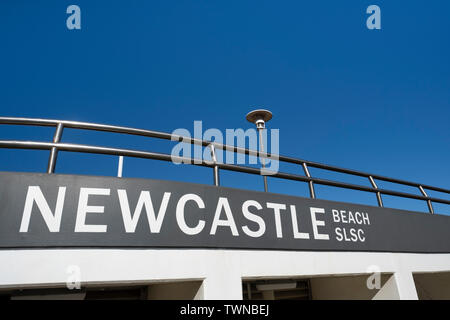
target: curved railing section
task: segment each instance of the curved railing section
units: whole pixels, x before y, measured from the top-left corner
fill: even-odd
[[[54,173],[59,151],[77,152],[131,157],[188,163],[199,166],[209,167],[213,169],[213,181],[216,186],[220,186],[219,174],[220,170],[226,170],[264,176],[269,173],[263,169],[246,166],[222,163],[215,160],[215,150],[219,149],[254,156],[275,158],[279,161],[298,165],[304,170],[304,175],[279,172],[275,173],[271,172],[269,176],[283,179],[299,181],[308,183],[311,198],[316,198],[315,185],[322,185],[368,192],[375,194],[379,206],[383,207],[382,195],[388,195],[426,201],[430,213],[434,213],[433,203],[440,203],[450,205],[450,200],[428,196],[427,190],[435,191],[450,195],[450,190],[423,184],[362,172],[300,159],[267,153],[258,155],[258,151],[239,147],[226,145],[214,142],[162,132],[120,126],[61,120],[8,117],[0,117],[0,125],[20,125],[54,127],[55,131],[53,140],[49,142],[6,140],[0,140],[0,148],[31,149],[50,150],[47,171],[48,175]],[[175,156],[169,154],[136,150],[68,143],[61,142],[63,131],[66,128],[107,132],[184,142],[210,148],[213,161]],[[312,177],[309,170],[310,167],[367,178],[370,183],[371,187]],[[394,183],[401,185],[418,188],[421,195],[380,188],[376,185],[376,180]]]

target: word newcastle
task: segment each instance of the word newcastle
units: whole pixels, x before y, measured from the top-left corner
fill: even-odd
[[[330,240],[330,235],[323,230],[325,223],[324,214],[331,214],[333,223],[340,225],[334,228],[334,236],[337,241],[356,242],[364,242],[366,238],[364,230],[358,226],[370,225],[369,215],[365,212],[355,212],[333,209],[327,213],[324,208],[314,207],[309,207],[310,225],[306,226],[299,218],[296,206],[283,203],[268,202],[262,203],[255,200],[246,200],[241,203],[239,212],[232,212],[228,197],[219,197],[212,208],[206,208],[205,202],[198,194],[186,193],[174,199],[171,192],[164,192],[162,199],[157,199],[160,207],[156,209],[154,201],[149,190],[141,190],[134,211],[128,199],[127,189],[118,189],[111,192],[111,188],[88,188],[80,187],[79,193],[74,232],[79,233],[106,233],[108,228],[108,224],[88,224],[87,219],[90,215],[99,214],[107,214],[104,206],[91,204],[106,201],[114,194],[118,198],[125,233],[134,233],[144,210],[146,214],[150,233],[160,233],[170,202],[176,202],[175,213],[177,226],[185,235],[195,235],[207,232],[213,236],[221,227],[235,237],[244,234],[249,237],[254,238],[262,237],[266,231],[266,224],[275,225],[275,237],[282,238],[287,234],[296,239]],[[59,232],[64,209],[64,204],[66,196],[66,187],[59,185],[57,195],[56,204],[53,212],[44,194],[39,186],[28,186],[20,227],[20,233],[28,232],[32,214],[39,212],[50,232]],[[193,212],[214,212],[211,224],[207,228],[207,219],[188,217]],[[291,220],[291,230],[283,230],[282,218]],[[235,220],[236,214],[243,215],[238,220],[242,222],[239,228]],[[269,211],[270,215],[261,215],[263,209]],[[33,211],[34,205],[39,209]],[[186,207],[191,209],[188,214]]]

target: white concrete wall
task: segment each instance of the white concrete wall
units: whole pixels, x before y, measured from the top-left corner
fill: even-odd
[[[74,265],[80,268],[82,285],[106,283],[110,284],[149,283],[172,280],[181,281],[199,280],[203,282],[195,298],[212,299],[242,299],[242,279],[275,278],[304,278],[321,276],[370,275],[375,265],[381,273],[394,274],[393,283],[399,295],[386,294],[380,298],[387,299],[417,299],[412,273],[435,272],[450,272],[450,254],[417,254],[345,252],[319,252],[224,250],[203,250],[198,249],[186,250],[127,249],[123,250],[113,249],[72,249],[58,250],[0,250],[0,288],[37,287],[46,287],[65,286],[66,282],[71,279],[67,267]]]

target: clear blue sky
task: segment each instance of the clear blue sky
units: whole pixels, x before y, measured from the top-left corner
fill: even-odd
[[[269,127],[280,129],[280,153],[286,155],[433,185],[450,188],[450,1],[261,1],[202,1],[66,1],[0,1],[0,113],[5,116],[56,118],[121,125],[170,132],[177,128],[193,129],[193,120],[202,120],[204,128],[249,128],[244,115],[255,107],[269,108],[275,115]],[[211,170],[206,168],[182,168],[147,160],[125,159],[124,176],[141,177],[211,183]],[[116,174],[117,158],[61,153],[56,172],[108,175]],[[66,130],[62,141],[134,148],[153,151],[169,151],[167,143],[137,138],[126,139],[115,135],[83,133]],[[0,170],[45,171],[48,152],[0,150]],[[376,204],[375,195],[320,187],[317,194],[322,198]],[[19,130],[18,128],[0,126],[0,139],[21,139],[50,140],[53,133],[48,129]],[[262,189],[261,178],[223,172],[222,181],[225,186]],[[306,184],[270,180],[270,191],[302,195],[308,195]],[[367,30],[365,9],[373,3],[381,7],[382,30]],[[75,3],[81,7],[81,30],[67,30],[66,25],[66,7]],[[416,210],[426,210],[426,204],[412,200],[402,201],[386,197],[385,205],[400,206]],[[369,184],[358,178],[344,178],[347,182]],[[289,166],[281,170],[301,173],[300,168]],[[437,211],[450,213],[449,206],[436,206]],[[322,174],[326,179],[339,176]],[[418,191],[399,187],[400,191]]]

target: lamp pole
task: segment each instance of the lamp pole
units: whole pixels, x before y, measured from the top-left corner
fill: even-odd
[[[265,123],[269,121],[272,117],[272,113],[268,110],[262,109],[257,109],[248,113],[246,116],[247,121],[255,124],[259,134],[260,153],[265,153],[264,148],[263,137],[262,133],[265,128]],[[264,186],[264,191],[267,192],[268,190],[267,180],[267,176],[263,174]],[[263,170],[265,167],[265,159],[263,156],[261,159]]]

